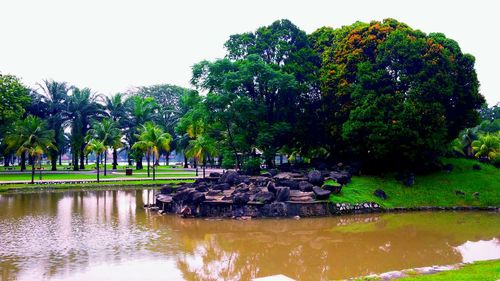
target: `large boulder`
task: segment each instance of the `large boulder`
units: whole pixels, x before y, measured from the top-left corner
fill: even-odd
[[[160,191],[161,194],[171,194],[175,192],[176,190],[176,188],[174,188],[168,185],[164,186],[163,186]]]
[[[211,172],[210,174],[209,172],[209,177],[216,178],[220,178],[221,176],[222,175],[218,172]]]
[[[268,182],[267,186],[266,186],[269,192],[271,192],[275,194],[276,194],[277,190],[274,183],[272,182]]]
[[[332,171],[329,176],[331,179],[342,185],[344,185],[348,183],[350,181],[351,177],[350,173],[346,171]]]
[[[275,197],[275,196],[273,193],[265,191],[261,191],[256,194],[255,195],[253,201],[263,203],[270,203],[274,201]]]
[[[298,181],[291,179],[287,179],[283,180],[279,180],[278,183],[278,184],[282,186],[286,186],[293,190],[298,190],[299,188],[299,181]]]
[[[212,187],[212,190],[227,190],[231,189],[231,185],[228,183],[222,183],[218,184],[214,184]]]
[[[374,191],[374,196],[375,196],[383,200],[386,200],[387,198],[387,196],[385,192],[381,189],[378,189]]]
[[[316,170],[311,170],[307,175],[308,180],[311,184],[316,185],[322,185],[324,180],[322,175],[320,171]]]
[[[314,193],[312,192],[304,192],[296,190],[291,190],[290,193],[290,201],[297,202],[310,202],[314,201],[313,197]]]
[[[319,188],[321,187],[315,186],[313,187],[313,191],[317,200],[327,200],[329,197],[331,193],[330,191]]]
[[[342,185],[339,184],[335,185],[325,184],[323,187],[323,189],[330,191],[333,194],[338,194],[340,193],[342,189]]]
[[[300,181],[299,184],[299,190],[304,192],[308,192],[312,191],[314,185],[310,183],[307,181]]]
[[[240,205],[238,206],[244,205],[248,202],[250,201],[250,195],[247,193],[236,193],[233,198],[233,203],[236,205]]]
[[[278,174],[278,170],[276,169],[268,169],[268,173],[272,176],[276,176]]]
[[[196,205],[197,205],[203,202],[206,198],[204,193],[195,191],[196,192],[191,193],[191,202]]]
[[[233,171],[228,171],[222,175],[219,180],[219,183],[226,183],[230,185],[235,185],[240,183],[241,181],[241,177],[237,172]]]
[[[288,187],[278,187],[277,190],[276,197],[276,201],[279,202],[285,202],[289,200],[290,194],[290,188]]]
[[[189,202],[191,198],[191,193],[194,192],[195,192],[195,190],[191,188],[187,188],[189,189],[184,189],[176,192],[172,197],[172,200],[175,202],[180,202],[189,203]]]

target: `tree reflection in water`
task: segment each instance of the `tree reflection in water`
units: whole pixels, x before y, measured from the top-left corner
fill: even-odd
[[[293,220],[289,219],[263,219],[247,221],[222,220],[184,219],[173,216],[161,216],[143,209],[143,205],[153,194],[140,190],[115,191],[74,191],[26,194],[0,194],[0,280],[31,280],[55,278],[59,280],[124,280],[139,271],[146,280],[246,280],[255,277],[283,274],[298,280],[319,280],[336,279],[422,266],[449,264],[486,258],[499,258],[484,249],[499,249],[500,229],[500,214],[465,212],[443,212],[365,215]],[[103,278],[102,272],[113,272]]]

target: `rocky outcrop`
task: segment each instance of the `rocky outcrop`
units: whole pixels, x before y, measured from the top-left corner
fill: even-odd
[[[327,179],[332,179],[338,182],[347,183],[350,179],[350,174],[343,171],[324,171],[314,170],[307,173],[293,172],[285,172],[279,173],[274,169],[267,174],[258,176],[249,176],[230,171],[223,174],[213,173],[207,178],[197,180],[193,183],[186,183],[176,187],[164,186],[156,198],[156,204],[163,212],[179,214],[188,217],[237,217],[241,216],[258,217],[295,216],[313,216],[333,214],[329,205],[329,197],[340,192],[343,184],[319,186]]]

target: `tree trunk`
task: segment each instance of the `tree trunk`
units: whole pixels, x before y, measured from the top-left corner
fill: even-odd
[[[197,162],[195,158],[193,158],[193,168],[197,168]]]
[[[78,150],[74,150],[73,153],[73,160],[72,158],[73,169],[74,171],[78,171],[79,170],[78,159]]]
[[[62,153],[59,153],[59,165],[62,166]]]
[[[116,170],[117,168],[117,149],[115,148],[113,148],[113,170]]]
[[[50,151],[51,169],[53,171],[57,171],[57,167],[58,153],[57,151],[53,149],[53,150]]]
[[[183,155],[184,157],[184,168],[188,168],[188,160],[185,154]]]
[[[104,176],[108,175],[107,174],[107,165],[106,167],[107,163],[107,151],[105,151],[104,154]]]
[[[27,153],[23,152],[21,154],[21,171],[25,171],[26,169],[26,154]]]
[[[150,176],[150,155],[148,151],[146,155],[147,157],[146,156],[147,160],[147,172],[149,178]]]
[[[128,166],[131,166],[132,164],[132,159],[130,153],[131,149],[128,149],[127,152],[127,156]]]
[[[99,164],[100,158],[98,153],[96,156],[97,159],[95,160],[97,160],[96,163],[97,179],[98,184],[99,182]]]
[[[155,163],[154,165],[155,161],[155,154],[153,154],[153,165],[152,169],[153,175],[153,181],[155,181]]]
[[[204,157],[203,162],[203,178],[205,178],[205,172],[206,164],[206,160]]]
[[[85,164],[84,160],[85,162],[84,148],[84,144],[82,144],[80,148],[80,169],[85,169]]]
[[[31,180],[31,184],[34,184],[35,168],[35,162],[33,159],[32,163],[32,167]]]
[[[39,158],[39,180],[42,180],[42,155],[40,155]]]
[[[169,161],[170,151],[167,151],[165,155],[166,159],[165,158],[166,166],[170,165],[169,164]]]
[[[10,154],[8,154],[4,156],[4,167],[9,167],[10,165],[10,161],[9,157],[10,159]]]

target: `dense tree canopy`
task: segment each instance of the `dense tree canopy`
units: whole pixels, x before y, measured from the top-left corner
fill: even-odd
[[[438,33],[428,35],[392,19],[387,19],[382,22],[360,23],[334,30],[325,28],[319,30],[311,36],[314,46],[322,56],[321,87],[324,100],[327,120],[326,126],[329,149],[341,155],[347,155],[370,163],[383,161],[386,165],[371,165],[375,167],[413,165],[417,163],[427,163],[441,152],[452,139],[464,128],[474,126],[478,119],[477,111],[485,101],[478,91],[479,85],[474,68],[474,59],[471,55],[463,54],[456,42]]]

